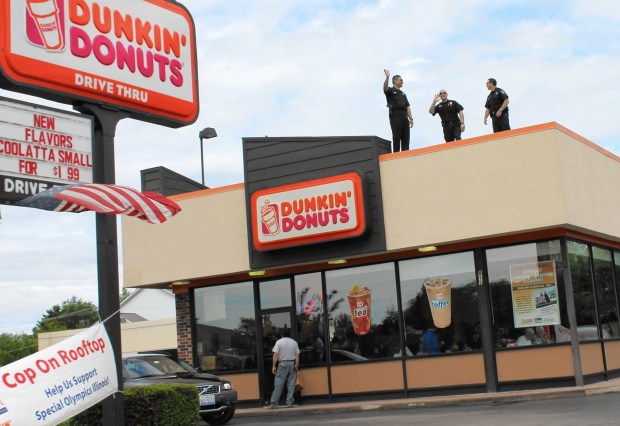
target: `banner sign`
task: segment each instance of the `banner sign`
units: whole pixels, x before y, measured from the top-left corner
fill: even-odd
[[[98,324],[59,343],[6,366],[0,368],[0,425],[56,425],[72,417],[118,391],[118,384],[114,356],[110,341],[103,325]]]
[[[253,241],[257,250],[266,250],[361,236],[366,230],[363,189],[361,176],[355,172],[346,174],[288,185],[257,191],[251,196],[251,206]]]
[[[0,0],[0,70],[6,80],[0,79],[9,90],[14,90],[72,104],[77,100],[108,104],[132,112],[135,118],[176,127],[194,122],[198,114],[197,72],[194,23],[189,12],[180,3],[164,0]]]
[[[75,113],[46,108],[24,102],[19,102],[0,97],[0,202],[15,202],[36,194],[56,185],[83,183],[93,183],[92,162],[93,121],[91,117]]]
[[[533,263],[510,265],[510,273],[514,321],[515,328],[561,324],[560,317],[558,293],[555,265],[555,261],[545,261]]]

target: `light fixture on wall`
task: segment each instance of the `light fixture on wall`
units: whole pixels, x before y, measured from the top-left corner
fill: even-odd
[[[425,253],[426,252],[432,252],[437,251],[437,247],[435,246],[424,246],[426,247],[422,247],[418,248],[418,251],[421,252]]]
[[[249,276],[253,276],[251,277],[257,276],[261,276],[265,275],[266,271],[264,270],[253,270],[255,271],[250,271],[248,272]]]

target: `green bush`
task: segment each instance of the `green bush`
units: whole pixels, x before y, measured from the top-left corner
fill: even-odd
[[[126,426],[165,426],[169,425],[180,426],[195,426],[198,420],[199,404],[198,390],[196,386],[179,384],[171,385],[152,385],[128,388],[124,390],[124,420]],[[101,425],[101,404],[98,404],[70,419],[70,426],[90,426]]]

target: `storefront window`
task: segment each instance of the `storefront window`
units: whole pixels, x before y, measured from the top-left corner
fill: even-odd
[[[616,291],[617,297],[619,297],[620,299],[620,252],[616,251],[615,250],[613,254],[614,260],[615,275],[616,287]]]
[[[495,347],[511,347],[535,345],[566,341],[570,341],[570,332],[566,306],[560,244],[558,240],[545,242],[533,243],[487,250],[486,254],[491,296]]]
[[[294,277],[295,287],[297,333],[298,342],[300,350],[300,359],[301,365],[324,364],[326,361],[326,346],[324,328],[324,314],[322,290],[321,277],[321,273],[312,273],[310,274],[298,275]]]
[[[481,349],[481,340],[475,266],[472,252],[461,253],[403,261],[399,263],[399,270],[401,285],[402,308],[405,322],[406,344],[406,355],[428,355]]]
[[[601,328],[601,334],[604,339],[607,339],[620,337],[620,330],[618,322],[618,315],[616,299],[616,294],[613,275],[613,271],[612,254],[610,250],[604,249],[597,247],[592,247],[594,278],[596,293],[597,306]]]
[[[398,311],[394,263],[381,264],[326,272],[328,317],[329,321],[330,355],[332,362],[354,361],[399,356],[401,351],[399,333]]]
[[[572,284],[575,302],[576,319],[577,323],[579,340],[595,340],[599,338],[595,308],[594,289],[593,290],[589,245],[569,240],[568,245],[569,260],[571,273]]]
[[[291,307],[291,294],[290,279],[283,279],[268,281],[263,281],[259,283],[260,301],[260,306],[263,310],[267,309],[285,307]]]
[[[196,349],[200,368],[204,371],[238,371],[256,369],[256,322],[254,314],[254,300],[252,282],[242,283],[196,289],[194,293],[196,324]]]

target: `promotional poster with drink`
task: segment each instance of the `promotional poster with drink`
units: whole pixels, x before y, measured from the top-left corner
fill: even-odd
[[[336,270],[330,271],[326,274],[326,301],[327,315],[330,321],[329,328],[329,337],[331,344],[331,349],[337,351],[331,355],[338,359],[359,356],[366,358],[374,358],[382,356],[392,356],[392,343],[396,342],[398,336],[397,299],[394,270],[390,264],[379,264],[368,267]]]
[[[557,281],[555,269],[555,261],[544,261],[540,262],[510,265],[510,278],[512,295],[514,322],[515,329],[534,325],[554,325],[561,324],[558,294]]]
[[[367,287],[362,287],[356,282],[347,293],[347,298],[351,313],[351,317],[354,329],[355,335],[365,335],[370,332],[371,318],[371,290]]]
[[[435,327],[440,328],[445,328],[451,325],[451,311],[452,313],[451,297],[452,281],[448,278],[435,278],[433,279],[429,279],[424,282],[424,286],[428,298],[430,310]]]

